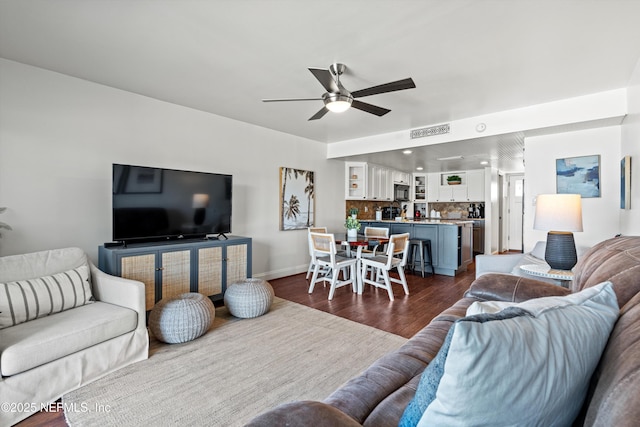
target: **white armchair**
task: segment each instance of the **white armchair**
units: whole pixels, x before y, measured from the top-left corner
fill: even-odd
[[[78,248],[66,248],[0,258],[0,322],[0,401],[10,404],[29,403],[22,411],[0,411],[0,425],[12,425],[38,411],[40,405],[55,401],[61,396],[127,365],[148,358],[149,343],[145,317],[144,283],[104,274],[88,260],[84,251]]]

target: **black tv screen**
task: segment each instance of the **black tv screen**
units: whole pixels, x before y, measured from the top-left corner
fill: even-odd
[[[176,238],[190,238],[231,233],[232,184],[232,176],[230,175],[117,164],[113,164],[113,241],[150,240],[162,240]]]

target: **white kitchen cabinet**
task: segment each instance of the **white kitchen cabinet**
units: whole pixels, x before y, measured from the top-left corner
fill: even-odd
[[[441,173],[428,173],[427,176],[427,202],[438,202],[439,200],[440,175]]]
[[[345,162],[345,173],[346,177],[345,184],[345,200],[363,200],[367,198],[368,170],[368,165],[364,162]]]
[[[399,184],[410,185],[411,181],[411,174],[400,171],[392,170],[391,173],[393,177],[393,183],[395,184]]]
[[[455,171],[457,172],[435,173],[431,180],[436,182],[432,183],[433,189],[436,192],[437,196],[429,201],[444,202],[450,202],[467,201],[467,180],[465,172]],[[447,178],[455,174],[461,178],[461,184],[453,185],[449,185],[447,182]]]
[[[473,202],[485,202],[485,175],[484,170],[471,170],[466,172],[467,180],[467,200]]]
[[[442,173],[432,173],[428,174],[428,179],[427,198],[429,202],[485,202],[484,193],[485,183],[484,170],[470,170],[468,171],[457,171]],[[461,179],[461,184],[451,185],[447,184],[447,177],[453,175],[458,175]]]
[[[425,202],[427,199],[427,173],[413,173],[413,183],[411,187],[411,200],[414,202]]]
[[[467,196],[467,185],[450,185],[446,184],[439,187],[439,202],[461,202],[468,201]]]
[[[393,171],[389,169],[384,169],[383,175],[383,179],[381,185],[381,191],[380,196],[382,200],[391,201],[395,199],[394,192]]]
[[[377,165],[368,164],[368,171],[367,200],[377,200],[388,201],[392,200],[393,192],[392,172],[390,169]]]

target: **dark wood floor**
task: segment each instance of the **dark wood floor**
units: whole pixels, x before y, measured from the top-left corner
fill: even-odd
[[[422,278],[420,274],[406,273],[410,295],[404,295],[401,285],[393,285],[394,289],[395,301],[391,302],[386,291],[367,286],[362,295],[353,294],[348,286],[337,289],[332,301],[327,300],[329,288],[317,285],[312,294],[308,294],[308,282],[305,278],[305,273],[269,281],[274,288],[276,296],[288,300],[408,338],[429,323],[433,318],[460,298],[473,280],[475,275],[475,265],[471,264],[466,272],[453,277],[439,275]],[[24,427],[44,426],[51,427],[66,427],[64,412],[60,411],[36,413],[16,426]]]
[[[426,325],[437,315],[458,300],[468,288],[475,276],[475,264],[471,264],[467,271],[453,277],[439,275],[422,277],[419,272],[406,274],[410,295],[405,295],[400,285],[393,284],[395,300],[391,303],[386,290],[367,285],[362,295],[354,294],[349,286],[338,288],[332,301],[327,300],[329,288],[317,284],[312,294],[308,294],[308,284],[304,274],[296,275],[270,281],[275,290],[276,296],[392,333],[409,338]],[[391,275],[397,277],[396,273]]]

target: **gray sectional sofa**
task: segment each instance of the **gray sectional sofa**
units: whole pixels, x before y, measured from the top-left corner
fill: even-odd
[[[464,325],[469,307],[507,303],[532,306],[555,298],[538,299],[542,297],[561,297],[561,301],[601,289],[608,290],[616,307],[609,310],[614,314],[608,329],[597,313],[594,325],[579,327],[583,311],[578,311],[578,321],[553,342],[552,350],[542,354],[543,363],[535,368],[534,377],[537,382],[541,377],[560,382],[543,389],[524,405],[542,414],[556,404],[555,399],[565,399],[567,410],[574,407],[573,426],[640,426],[640,301],[640,237],[619,237],[599,243],[584,254],[574,269],[575,277],[569,289],[527,278],[506,274],[485,274],[475,280],[462,299],[444,311],[399,349],[382,357],[360,375],[350,380],[322,402],[304,401],[285,403],[260,415],[250,422],[249,426],[376,426],[398,426],[408,406],[416,404],[416,390],[422,387],[422,373],[429,367],[428,371],[436,370],[445,354],[445,373],[463,363],[452,356],[450,346],[440,351],[444,342],[452,346],[450,330]],[[552,372],[543,377],[546,360],[566,358],[557,350],[578,336],[586,337],[586,344],[591,344],[591,336],[596,334],[596,329],[604,330],[606,337],[600,339],[604,348],[596,349],[593,369],[585,373],[577,397],[566,400],[570,385]],[[504,400],[495,400],[488,406],[494,421],[486,423],[471,421],[474,414],[460,415],[456,425],[535,425],[526,415],[515,410],[508,402],[521,396],[523,392],[517,388],[506,391]],[[530,367],[515,363],[506,372],[495,372],[489,360],[487,367],[480,372],[488,379],[500,375],[519,381]],[[455,409],[466,410],[471,404],[468,396],[455,404]],[[438,425],[425,414],[418,425]],[[563,321],[547,327],[550,332],[566,327]],[[574,367],[581,362],[567,358],[567,365]],[[508,343],[504,345],[504,352],[511,351],[514,345]],[[588,302],[594,307],[596,313],[603,304]],[[545,397],[550,404],[540,406]],[[446,378],[440,376],[440,388]],[[514,415],[522,422],[512,422]],[[554,424],[541,422],[537,426]],[[525,316],[528,322],[534,316]],[[568,304],[567,311],[575,307]],[[557,311],[554,306],[549,312]]]

